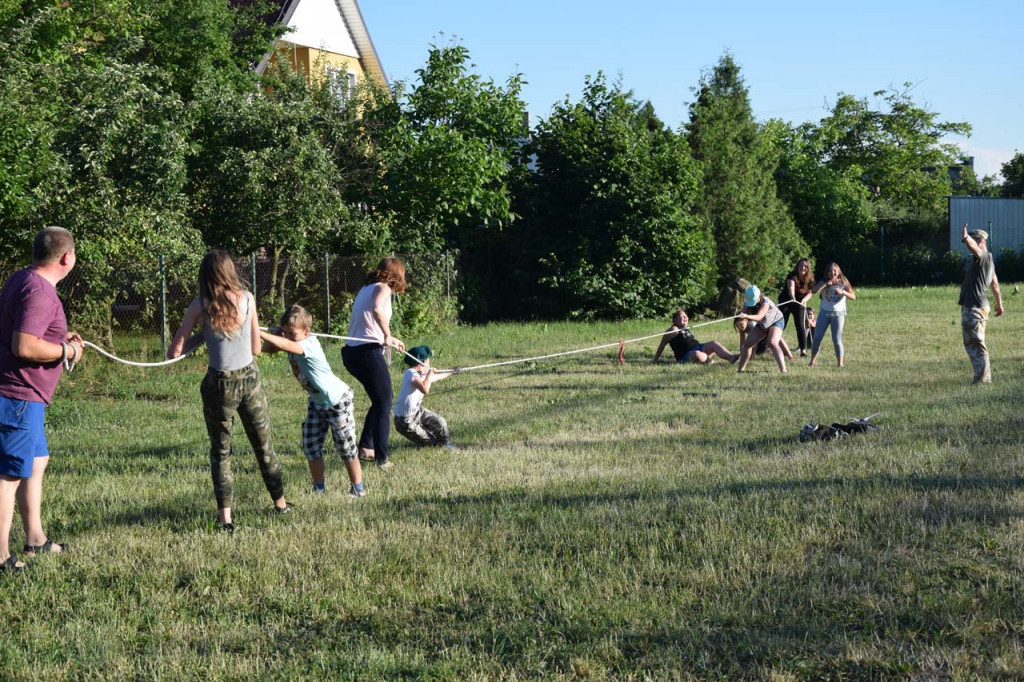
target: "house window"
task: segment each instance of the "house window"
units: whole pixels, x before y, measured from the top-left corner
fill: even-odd
[[[325,68],[325,74],[329,81],[331,92],[337,97],[340,108],[344,108],[346,103],[351,97],[356,86],[356,74],[348,71],[345,68],[328,65]]]

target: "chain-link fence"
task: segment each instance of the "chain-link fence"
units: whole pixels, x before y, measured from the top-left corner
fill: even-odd
[[[57,287],[69,320],[69,327],[93,342],[113,349],[119,356],[131,358],[141,353],[149,357],[165,350],[188,305],[198,292],[198,255],[175,258],[154,257],[134,259],[129,262],[78,262],[75,269]],[[314,331],[343,334],[347,331],[351,303],[373,265],[364,256],[273,257],[254,255],[236,259],[237,274],[255,295],[262,326],[274,325],[286,305],[297,303],[309,309],[314,319]],[[395,299],[396,322],[414,317],[410,309],[424,303],[454,312],[457,280],[455,254],[447,252],[439,254],[398,256],[406,265],[411,294],[408,301]],[[22,265],[0,263],[0,278],[5,279]]]

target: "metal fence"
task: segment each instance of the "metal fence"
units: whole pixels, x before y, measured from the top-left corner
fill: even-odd
[[[81,258],[74,270],[57,287],[68,317],[69,326],[93,342],[110,347],[123,357],[164,352],[188,305],[197,296],[199,255],[174,258],[155,257],[135,259],[129,262],[88,262]],[[314,331],[345,334],[352,301],[373,264],[363,256],[284,257],[276,259],[256,254],[236,259],[238,275],[255,296],[262,326],[276,324],[277,317],[287,304],[298,303],[310,310],[314,320]],[[405,263],[410,286],[430,289],[436,294],[448,297],[455,296],[456,275],[454,254],[446,253],[424,255],[398,255]],[[0,263],[0,276],[4,280],[23,264]]]

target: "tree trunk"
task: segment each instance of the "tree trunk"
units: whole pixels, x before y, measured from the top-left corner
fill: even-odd
[[[269,303],[272,309],[276,301],[278,274],[281,255],[281,248],[278,246],[272,246],[272,263],[271,278],[269,290]]]
[[[291,258],[285,258],[284,260],[283,269],[280,278],[280,289],[279,294],[282,306],[282,308],[285,304],[285,292],[288,275],[291,263]]]

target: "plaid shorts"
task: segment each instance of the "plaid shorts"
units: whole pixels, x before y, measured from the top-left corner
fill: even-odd
[[[350,388],[338,403],[329,407],[325,407],[315,404],[311,398],[308,402],[306,418],[302,426],[302,450],[308,460],[323,459],[323,448],[328,429],[331,431],[336,451],[343,460],[353,460],[357,455],[356,435],[353,404],[354,393]]]

